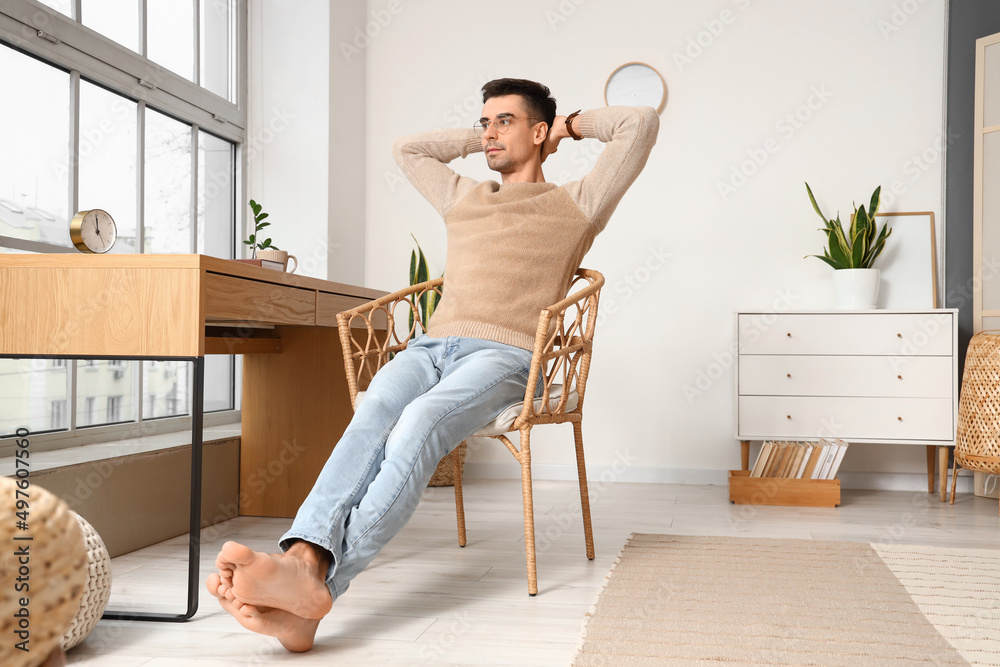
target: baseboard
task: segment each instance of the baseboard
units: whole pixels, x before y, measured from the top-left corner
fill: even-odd
[[[610,465],[588,465],[588,481],[595,482],[668,483],[672,484],[717,485],[724,486],[728,484],[727,470],[630,467],[621,461]],[[843,472],[838,474],[843,489],[855,489],[909,491],[927,491],[927,473]],[[520,479],[520,467],[515,463],[470,463],[465,466],[463,475],[469,477],[499,479]],[[532,465],[532,475],[534,480],[577,480],[577,471],[575,465]],[[970,471],[962,470],[958,476],[957,493],[970,493],[974,491],[973,477]]]

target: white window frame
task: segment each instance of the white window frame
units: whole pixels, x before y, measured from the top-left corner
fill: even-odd
[[[140,55],[146,51],[146,0],[139,0],[139,54],[81,24],[81,0],[72,0],[72,16],[67,16],[34,0],[5,0],[0,7],[0,41],[70,73],[73,91],[78,91],[81,76],[135,102],[143,109],[147,105],[193,127],[216,136],[235,143],[235,202],[243,201],[247,186],[247,84],[248,0],[234,0],[235,22],[235,104],[197,84],[200,76],[200,4],[211,0],[188,0],[194,4],[194,82]],[[34,434],[31,442],[38,451],[190,429],[191,416],[142,419],[141,392],[135,421],[105,426],[77,427],[76,362],[69,364],[67,405],[69,430]],[[239,421],[241,369],[237,361],[234,370],[234,409],[209,413],[204,416],[205,427]],[[0,235],[0,246],[32,252],[77,252],[72,248]],[[241,256],[247,222],[244,208],[237,205],[233,244],[234,256]],[[79,94],[71,95],[70,138],[72,146],[78,142]],[[143,205],[142,181],[143,171],[144,134],[141,126],[137,128],[138,155],[139,207]],[[69,194],[69,210],[78,211],[79,169],[75,159]],[[192,169],[192,239],[197,239],[197,170]],[[0,441],[0,457],[13,452],[13,438],[10,443]],[[142,219],[140,215],[137,252],[142,252]],[[142,372],[142,364],[137,364],[136,384]],[[191,152],[196,167],[197,144]],[[193,397],[193,387],[188,386],[188,395]]]

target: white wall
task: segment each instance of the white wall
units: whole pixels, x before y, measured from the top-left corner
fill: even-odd
[[[585,435],[590,476],[629,480],[724,482],[726,469],[739,467],[739,446],[733,439],[732,311],[741,308],[803,308],[832,306],[829,267],[804,255],[820,252],[824,241],[802,183],[808,180],[824,210],[849,217],[852,201],[866,202],[877,184],[900,193],[884,199],[883,211],[934,211],[941,222],[942,161],[933,157],[942,129],[945,14],[944,0],[907,3],[908,16],[895,0],[716,0],[709,2],[634,0],[513,0],[497,6],[458,1],[368,0],[366,23],[350,27],[369,34],[363,50],[367,60],[366,207],[365,284],[387,290],[406,285],[411,232],[420,240],[436,275],[444,266],[445,229],[430,206],[401,176],[389,152],[395,137],[432,128],[470,125],[481,111],[480,87],[486,80],[506,76],[536,79],[550,86],[562,112],[602,106],[606,76],[626,61],[644,61],[660,70],[670,90],[657,144],[645,169],[584,261],[607,276],[588,392]],[[925,448],[869,445],[851,448],[843,464],[845,485],[925,489]],[[533,440],[533,462],[538,477],[573,475],[571,429],[542,427]],[[600,145],[567,142],[544,168],[549,181],[575,180],[591,166]],[[469,466],[472,474],[518,475],[517,467],[502,446],[491,442],[473,451]],[[479,154],[454,167],[475,178],[492,177]],[[667,264],[650,272],[645,267],[657,253],[669,253]],[[743,165],[750,176],[730,183],[735,191],[719,191]],[[912,160],[929,148],[932,158],[921,166]],[[698,379],[721,372],[721,377],[697,389]]]
[[[300,263],[299,273],[346,283],[361,283],[364,279],[364,186],[365,58],[344,59],[337,46],[345,26],[364,19],[365,0],[339,0],[335,4],[319,0],[297,0],[293,3],[276,0],[258,0],[249,4],[249,155],[247,199],[254,198],[269,214],[273,225],[264,229],[274,244],[296,256]],[[247,211],[246,202],[238,202]]]

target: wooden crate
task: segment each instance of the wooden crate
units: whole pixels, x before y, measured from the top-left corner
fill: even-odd
[[[768,477],[750,477],[750,470],[729,470],[729,498],[732,503],[741,504],[795,506],[836,507],[841,503],[839,479],[826,480]]]

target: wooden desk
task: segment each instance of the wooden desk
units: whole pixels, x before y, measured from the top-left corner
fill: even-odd
[[[241,515],[292,517],[311,487],[352,415],[335,314],[387,294],[380,291],[289,274],[200,255],[144,255],[4,254],[0,256],[0,356],[138,359],[187,359],[195,364],[192,463],[192,574],[197,579],[197,552],[200,512],[200,459],[203,370],[205,354],[244,354],[240,502]],[[196,597],[186,617],[162,617],[155,620],[185,620],[197,607],[196,589],[191,589]]]

